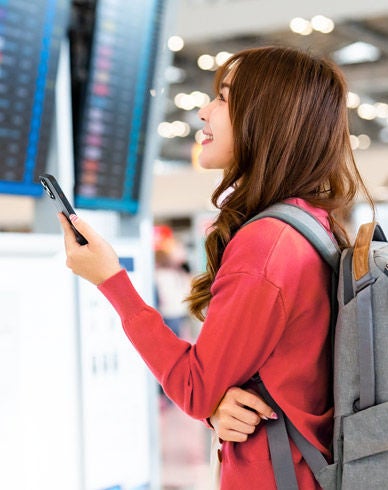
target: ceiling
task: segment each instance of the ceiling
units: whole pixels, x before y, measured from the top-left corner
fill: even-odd
[[[325,12],[313,5],[315,1],[286,3],[282,10],[280,1],[273,0],[271,8],[261,0],[181,0],[177,16],[172,26],[171,32],[181,35],[185,42],[183,49],[173,54],[171,65],[179,69],[180,81],[168,85],[164,120],[170,122],[177,120],[187,122],[191,129],[187,137],[162,138],[160,156],[162,160],[187,164],[191,162],[191,152],[196,131],[202,127],[197,115],[198,109],[188,111],[177,109],[173,98],[179,93],[190,93],[196,90],[212,95],[212,87],[214,71],[202,71],[197,64],[198,57],[205,53],[213,56],[222,51],[235,52],[245,48],[273,43],[303,48],[333,58],[337,51],[356,42],[365,42],[379,49],[379,57],[374,61],[341,64],[351,91],[359,95],[362,103],[388,103],[388,5],[384,11],[376,0],[374,12],[372,5],[364,3],[363,7],[355,0],[347,5],[345,0],[336,3],[329,0],[325,1]],[[381,131],[388,126],[388,117],[371,120],[362,119],[357,113],[357,109],[349,109],[350,125],[351,133],[355,135],[367,134],[373,143],[378,142],[386,144],[388,140],[387,130]],[[291,31],[289,23],[292,18],[299,16],[309,19],[315,14],[322,14],[333,19],[336,28],[329,34],[314,31],[309,35],[300,35]],[[257,20],[253,24],[252,17]],[[343,10],[339,10],[340,3]]]

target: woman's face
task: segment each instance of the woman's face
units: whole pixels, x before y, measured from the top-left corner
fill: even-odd
[[[228,103],[231,75],[228,74],[221,85],[220,92],[216,98],[206,106],[199,110],[198,115],[205,123],[203,130],[202,150],[199,156],[199,162],[202,168],[209,169],[227,169],[233,162],[233,135],[232,126],[229,113],[229,107]]]

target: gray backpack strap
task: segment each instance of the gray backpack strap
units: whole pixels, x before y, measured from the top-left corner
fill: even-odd
[[[299,450],[307,464],[314,474],[329,464],[319,450],[308,441],[295,427],[283,411],[271,396],[257,372],[251,379],[257,384],[258,391],[266,403],[273,408],[278,417],[275,421],[266,422],[266,429],[271,458],[272,465],[278,490],[290,490],[299,489],[296,478],[295,470],[289,441],[289,437],[291,438]]]
[[[244,224],[245,225],[262,218],[271,217],[278,219],[288,224],[294,228],[308,240],[313,245],[323,258],[330,266],[335,273],[338,274],[340,257],[340,249],[335,241],[324,227],[313,215],[299,207],[291,204],[283,203],[278,203],[269,207],[255,216]]]
[[[288,432],[290,436],[302,455],[304,459],[314,474],[317,474],[320,470],[328,465],[327,461],[319,450],[308,441],[298,430],[291,422],[287,417],[286,422]]]
[[[273,410],[277,413],[279,419],[271,421],[266,424],[266,429],[272,465],[276,483],[277,490],[299,490],[290,445],[286,422],[286,417],[284,413],[271,396],[257,372],[252,378],[256,385],[260,394],[267,404],[271,406]]]
[[[260,394],[269,405],[273,407],[278,415],[279,420],[269,422],[266,426],[271,458],[278,490],[293,490],[297,484],[288,436],[292,439],[313,473],[317,472],[328,464],[326,460],[319,450],[314,446],[302,435],[272,398],[258,374],[252,378],[258,385]],[[278,203],[268,208],[251,219],[246,224],[262,218],[269,217],[275,218],[287,223],[295,229],[309,241],[332,269],[333,288],[331,301],[332,305],[332,314],[331,323],[333,331],[336,314],[336,290],[335,286],[339,268],[341,253],[337,244],[320,222],[308,212],[294,205],[283,203]]]

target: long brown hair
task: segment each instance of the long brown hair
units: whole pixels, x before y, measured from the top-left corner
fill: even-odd
[[[212,196],[212,202],[220,211],[206,240],[207,271],[194,279],[191,294],[187,299],[191,312],[202,321],[211,296],[210,289],[220,265],[225,247],[242,224],[257,213],[272,204],[291,197],[303,198],[313,205],[328,210],[332,230],[343,248],[348,242],[346,233],[334,216],[336,210],[342,209],[351,203],[360,189],[371,200],[355,164],[350,144],[346,101],[347,89],[345,80],[339,68],[331,62],[291,48],[272,46],[241,51],[230,58],[216,73],[215,88],[217,94],[225,76],[230,73],[229,109],[234,137],[234,164],[224,171],[224,178]]]

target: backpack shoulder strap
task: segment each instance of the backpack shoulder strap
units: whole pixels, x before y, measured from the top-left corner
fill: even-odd
[[[252,378],[258,385],[260,394],[269,405],[273,406],[280,417],[278,421],[273,421],[267,428],[267,433],[277,486],[279,490],[294,489],[296,479],[292,464],[285,465],[285,461],[292,462],[288,436],[293,440],[313,473],[317,473],[321,468],[325,467],[328,463],[318,449],[313,446],[296,428],[281,409],[274,401],[264,385],[258,373]],[[297,206],[284,203],[278,203],[269,207],[249,220],[246,224],[267,217],[276,218],[290,225],[308,240],[332,269],[332,292],[331,303],[332,307],[331,320],[331,330],[333,336],[336,314],[336,285],[338,278],[339,267],[341,252],[333,237],[329,234],[322,224],[310,213]]]
[[[336,274],[338,274],[340,257],[341,253],[339,248],[333,237],[329,234],[322,224],[309,212],[295,205],[284,203],[278,203],[269,207],[256,215],[244,224],[244,226],[254,221],[267,217],[275,218],[287,223],[295,229],[307,239],[311,243],[321,256],[328,264]]]

